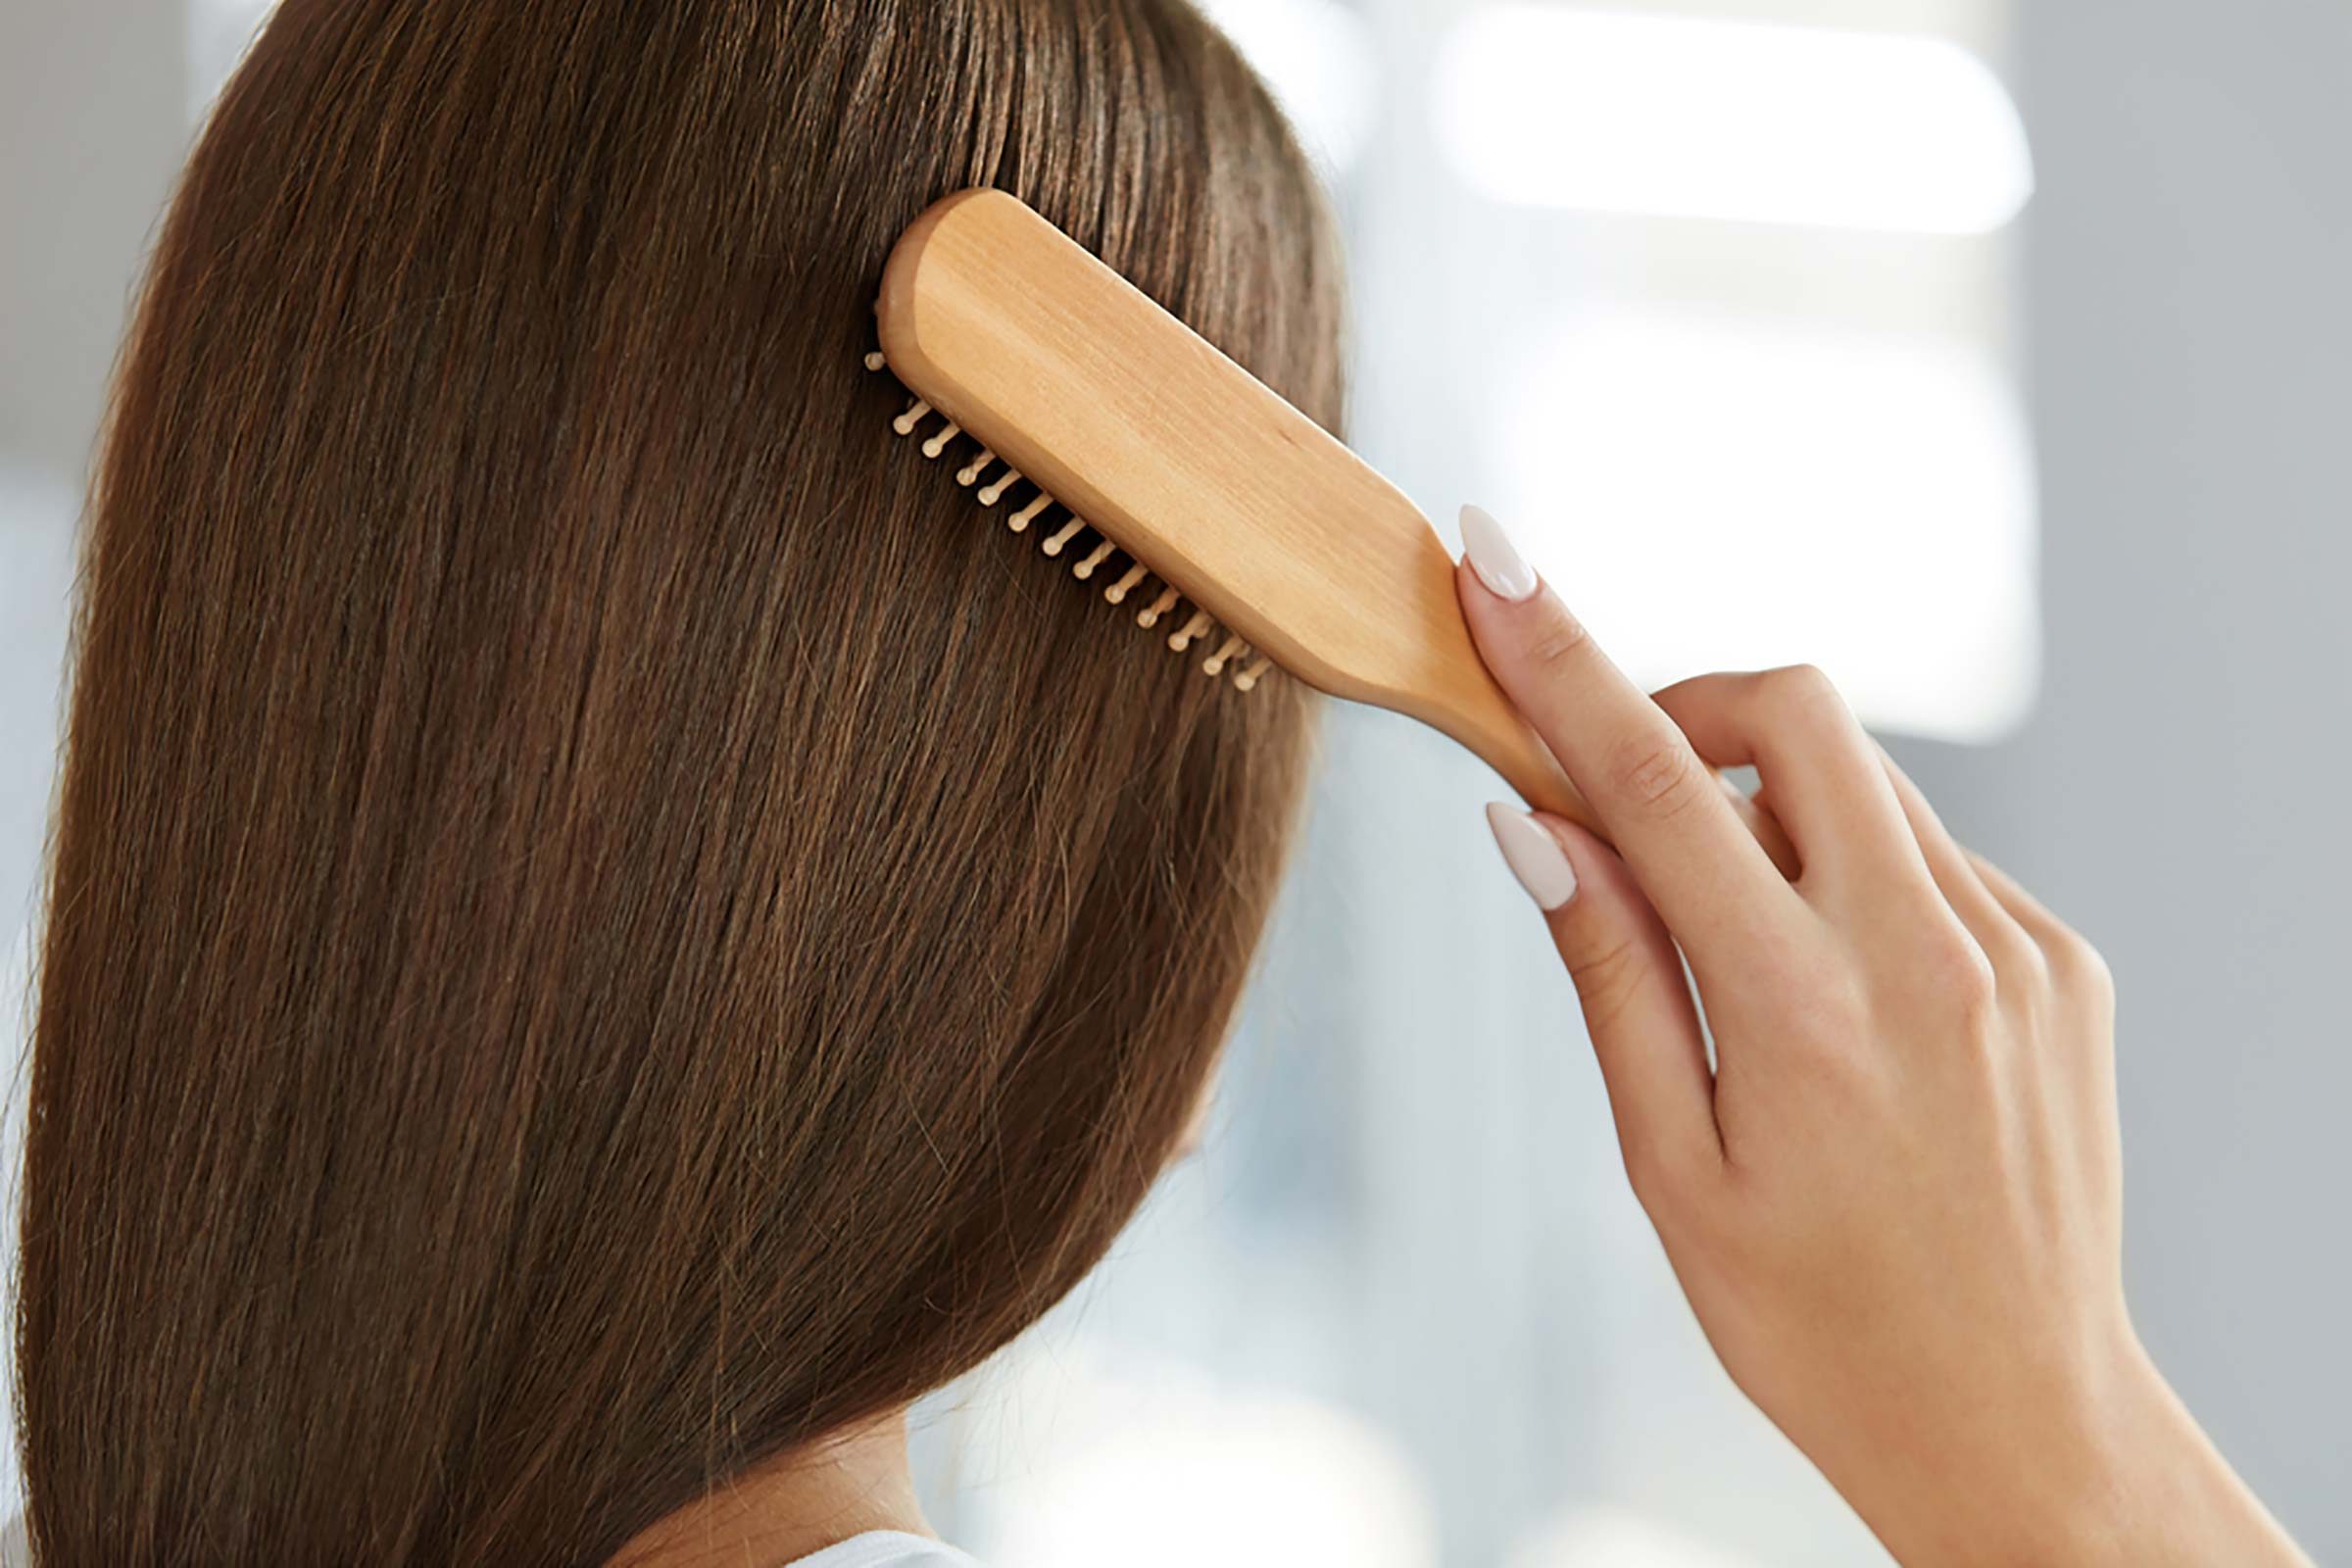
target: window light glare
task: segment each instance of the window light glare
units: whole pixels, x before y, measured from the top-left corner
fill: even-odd
[[[1578,586],[1574,601],[1601,643],[1649,686],[1706,669],[1815,662],[1835,677],[1866,723],[1964,743],[1996,739],[2026,716],[2038,684],[2037,522],[2034,460],[2023,410],[2005,373],[1979,350],[1764,318],[1622,306],[1575,311],[1532,335],[1516,373],[1503,385],[1494,438],[1505,518],[1549,578]]]
[[[1437,67],[1434,106],[1439,139],[1463,175],[1482,192],[1507,203],[1595,211],[1899,232],[1969,234],[1997,230],[2020,212],[2034,188],[2030,149],[2013,100],[1983,59],[1945,38],[1509,3],[1478,10],[1450,32]]]
[[[1335,171],[1346,172],[1360,152],[1371,125],[1375,69],[1372,49],[1362,16],[1336,0],[1201,0],[1200,9],[1228,37],[1264,79],[1308,149]]]

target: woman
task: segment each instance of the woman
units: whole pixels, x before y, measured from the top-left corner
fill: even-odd
[[[760,1464],[850,1432],[895,1436],[894,1411],[1002,1346],[1083,1275],[1147,1192],[1202,1088],[1273,892],[1308,736],[1306,696],[1283,682],[1237,699],[983,522],[966,493],[889,435],[897,402],[862,366],[883,256],[926,202],[974,183],[1014,189],[1323,420],[1338,419],[1336,278],[1314,187],[1264,93],[1210,28],[1168,3],[288,0],[224,91],[172,204],[121,378],[94,511],[37,1014],[21,1329],[29,1524],[43,1562],[594,1563]]]
[[[1176,0],[287,0],[221,99],[172,206],[122,369],[95,500],[37,1012],[19,1335],[30,1542],[41,1564],[856,1564],[938,1560],[906,1479],[904,1409],[1003,1345],[1073,1285],[1137,1207],[1201,1094],[1281,868],[1311,710],[1292,682],[1222,692],[974,519],[965,497],[885,436],[886,394],[859,369],[879,263],[902,225],[937,195],[980,183],[1013,189],[1321,420],[1338,421],[1336,277],[1319,199],[1277,115],[1227,46]],[[1496,819],[1583,984],[1642,1187],[1727,1362],[1900,1552],[1966,1557],[1919,1469],[1925,1452],[1970,1457],[1971,1508],[2016,1507],[2019,1551],[2056,1541],[2058,1476],[2094,1501],[2160,1496],[2157,1523],[2231,1548],[2287,1549],[2181,1417],[2163,1446],[2111,1441],[2161,1406],[2111,1288],[2113,1145],[2063,1136],[2105,1126],[2097,987],[2027,953],[2080,955],[1976,883],[1811,688],[1790,720],[1838,762],[1788,779],[1738,682],[1689,692],[1674,713],[1717,761],[1755,750],[1806,870],[1792,887],[1733,841],[1666,715],[1621,686],[1482,519],[1465,603],[1498,671],[1602,808],[1626,858],[1560,825]],[[1834,1178],[1805,1118],[1835,1113],[1912,1187],[1901,1227]],[[1992,1324],[1936,1338],[1975,1294],[1922,1290],[1922,1256],[2024,1281]],[[1962,1136],[2011,1128],[2017,1060],[2069,1062],[2080,1088],[2009,1146]],[[1671,929],[1709,989],[1724,1054],[1714,1078],[1668,977]],[[1954,1080],[1873,1078],[1887,1038],[1954,1041]],[[1938,1200],[2024,1181],[2066,1224]],[[1767,1063],[1784,1039],[1857,1070],[1786,1086]],[[2049,1433],[2084,1436],[2066,1472],[2023,1462]],[[1979,1383],[2017,1350],[2048,1379]],[[1826,1334],[1824,1300],[1855,1311],[1870,1333]],[[1866,909],[1887,947],[1839,943]]]

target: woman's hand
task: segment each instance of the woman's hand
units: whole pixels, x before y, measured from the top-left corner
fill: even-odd
[[[1959,846],[1817,670],[1700,676],[1646,698],[1615,668],[1483,513],[1466,511],[1462,606],[1489,666],[1593,806],[1616,848],[1564,820],[1491,809],[1505,858],[1546,916],[1577,989],[1610,1098],[1629,1177],[1710,1341],[1737,1384],[1797,1444],[1905,1564],[2302,1564],[2305,1560],[2213,1449],[2141,1350],[2124,1301],[2111,979],[2096,952],[2005,876]],[[1728,802],[1716,769],[1750,764],[1800,863],[1793,880],[1775,866]],[[1688,961],[1716,1048],[1713,1067],[1677,949]]]

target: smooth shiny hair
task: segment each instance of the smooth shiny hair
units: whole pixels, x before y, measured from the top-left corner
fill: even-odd
[[[1279,676],[1244,696],[1164,649],[887,432],[898,390],[861,368],[883,258],[929,201],[973,184],[1014,191],[1327,425],[1340,416],[1335,253],[1315,183],[1266,94],[1221,36],[1175,0],[284,0],[213,111],[162,227],[122,363],[93,493],[37,995],[17,1334],[32,1544],[44,1564],[588,1564],[745,1469],[912,1399],[1004,1346],[1093,1265],[1152,1183],[1212,1064],[1274,892],[1299,788],[1313,707]]]

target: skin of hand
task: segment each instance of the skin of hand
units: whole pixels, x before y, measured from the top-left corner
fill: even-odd
[[[1998,870],[1962,848],[1816,669],[1700,676],[1646,697],[1621,674],[1485,514],[1466,508],[1460,602],[1488,666],[1592,805],[1611,844],[1566,820],[1496,806],[1489,813],[1506,860],[1542,908],[1574,982],[1605,1082],[1629,1178],[1710,1342],[1736,1384],[1806,1453],[1903,1564],[2309,1565],[2208,1441],[2144,1353],[2124,1302],[2111,975],[2093,949]],[[1727,799],[1718,768],[1756,767],[1757,796],[1796,852],[1793,877],[1775,864]],[[1712,1066],[1682,960],[1686,960],[1716,1048]]]

